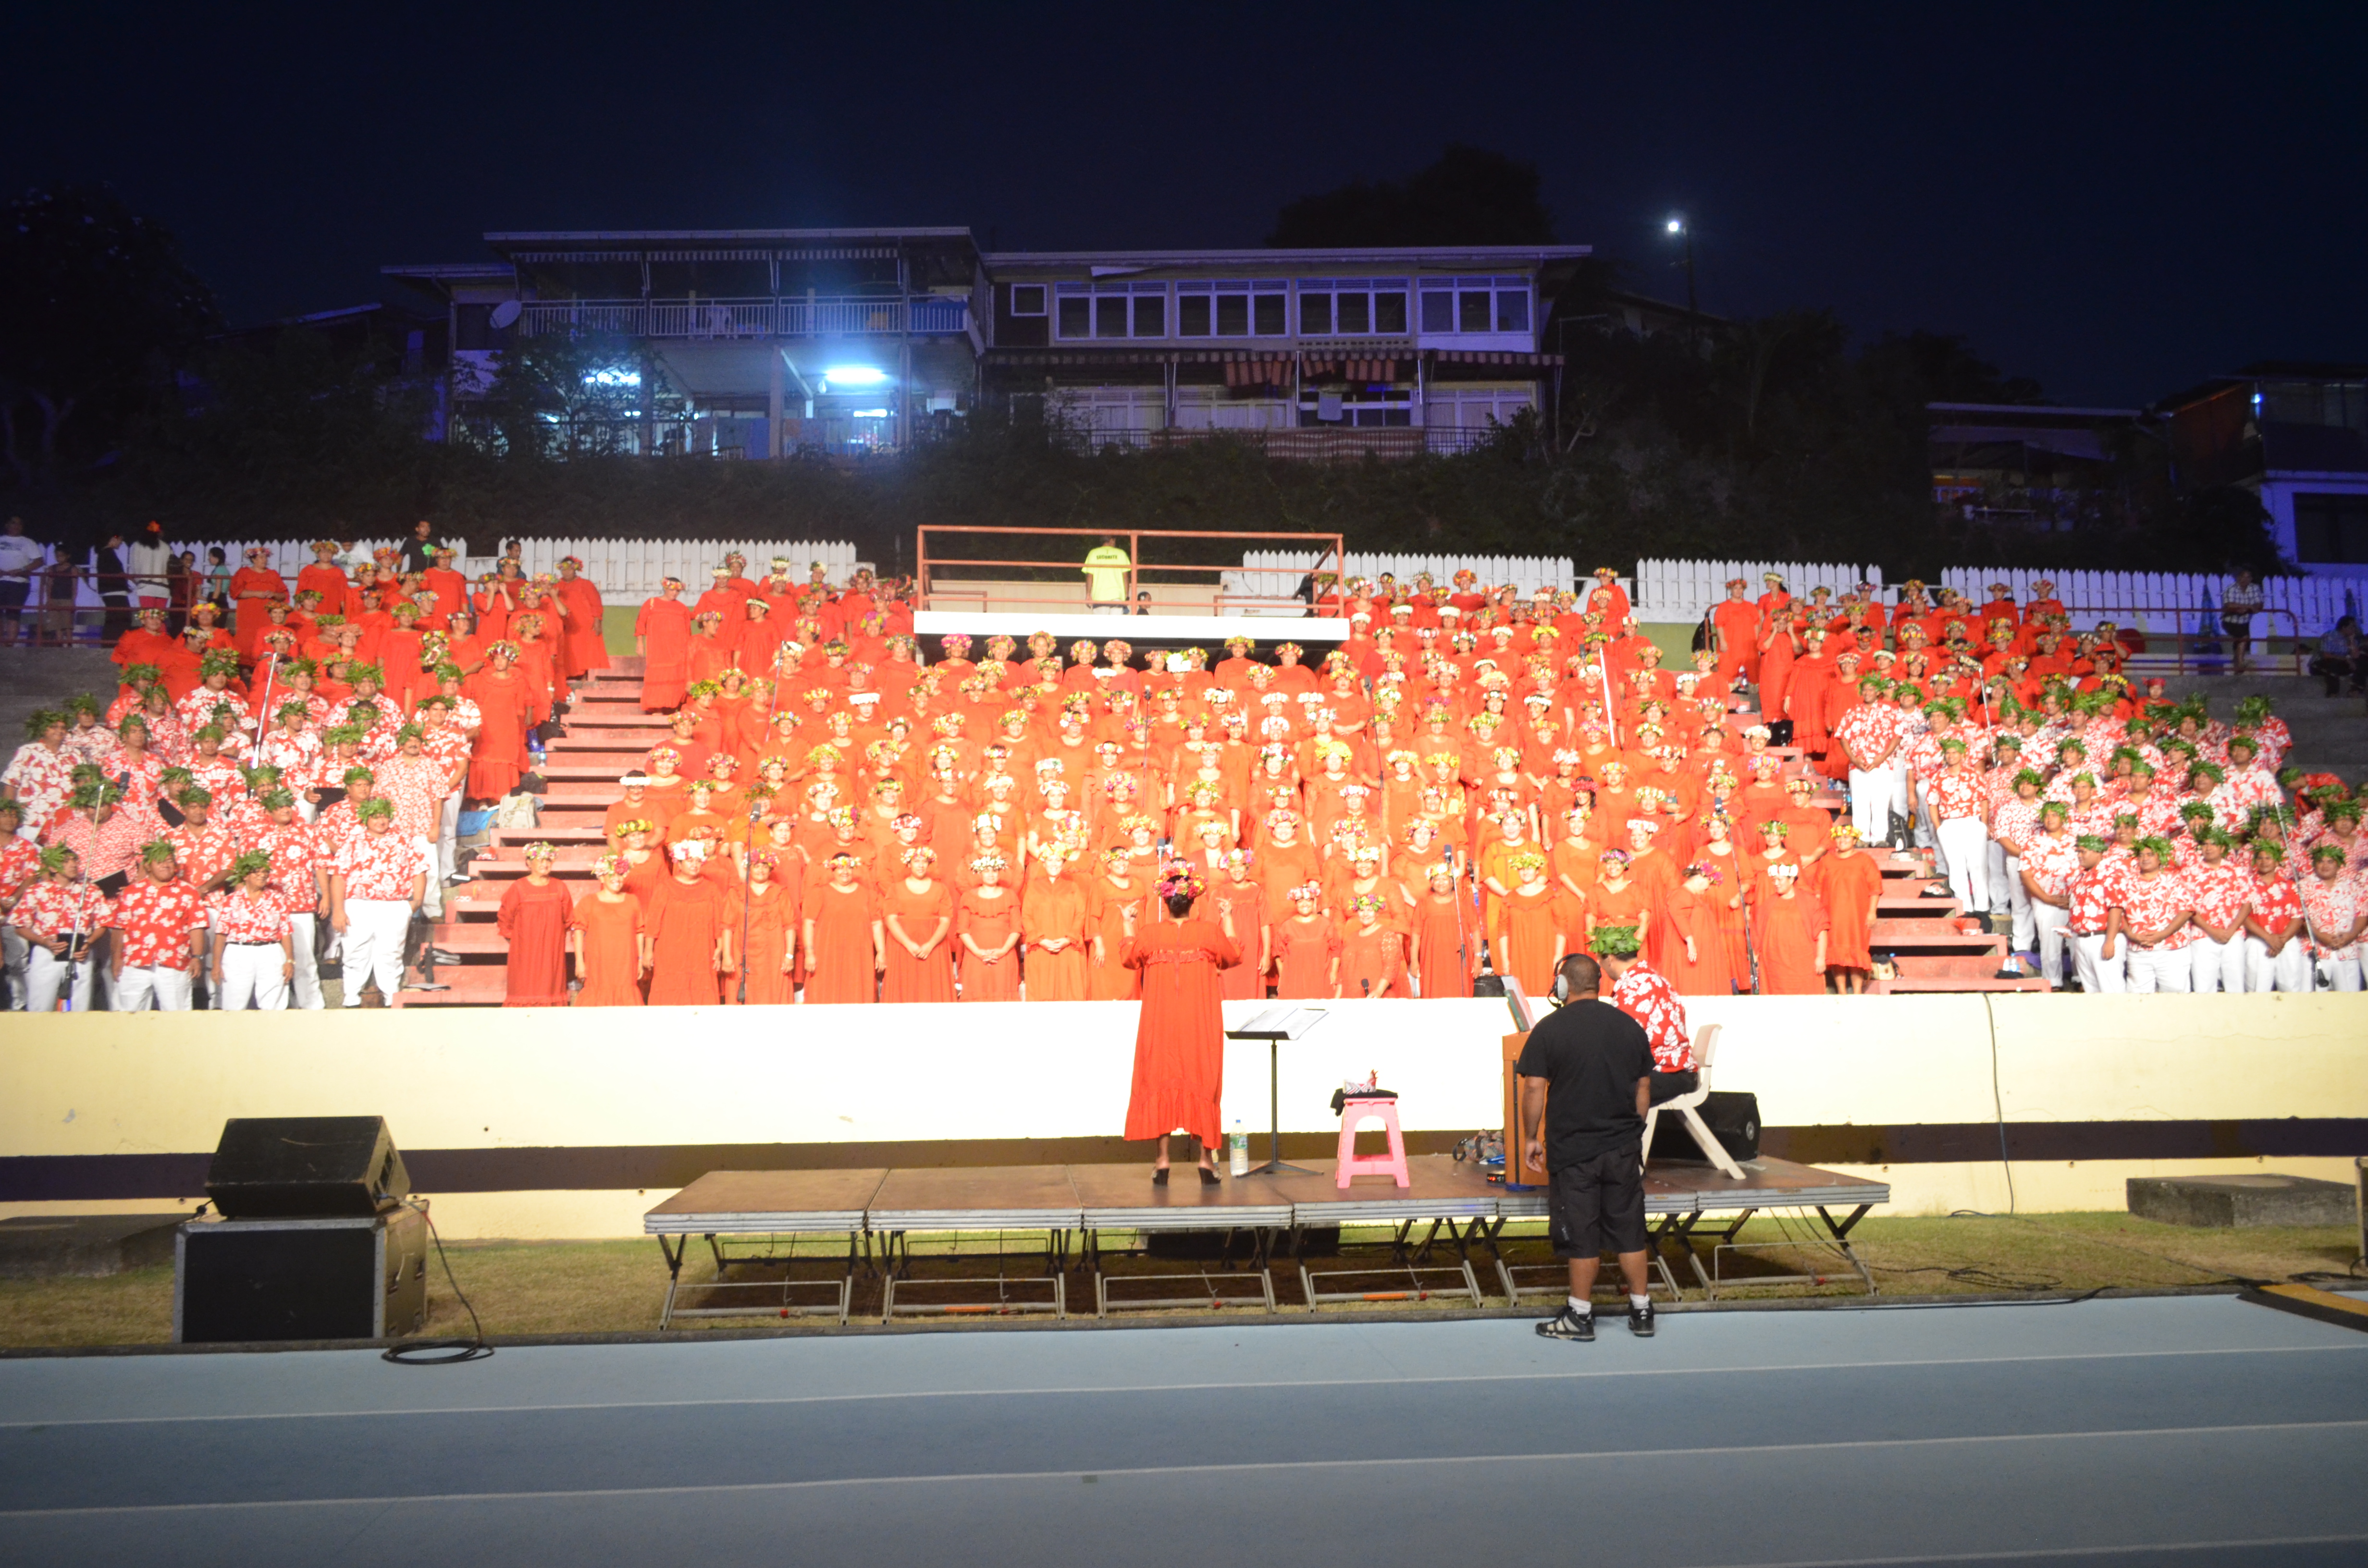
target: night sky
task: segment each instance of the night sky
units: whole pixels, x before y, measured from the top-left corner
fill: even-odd
[[[1352,178],[1405,175],[1456,139],[1535,162],[1560,235],[1627,262],[1631,287],[1682,300],[1662,222],[1679,210],[1694,221],[1704,308],[1737,314],[1830,306],[1860,335],[1915,326],[1965,334],[1978,351],[2066,403],[2141,403],[2254,358],[2368,359],[2368,118],[2360,111],[2368,8],[2357,6],[820,6],[758,5],[304,6],[261,24],[264,8],[15,6],[0,74],[0,184],[102,179],[172,227],[240,324],[381,298],[381,263],[483,260],[485,230],[965,223],[1003,248],[1257,245],[1284,200]]]

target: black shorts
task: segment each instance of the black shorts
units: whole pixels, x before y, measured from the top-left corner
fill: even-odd
[[[1607,1250],[1618,1253],[1643,1251],[1647,1244],[1639,1150],[1634,1144],[1573,1165],[1550,1171],[1548,1199],[1551,1241],[1555,1257],[1565,1259],[1597,1257]]]

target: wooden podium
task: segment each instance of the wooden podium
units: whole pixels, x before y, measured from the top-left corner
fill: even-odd
[[[1543,1165],[1525,1165],[1519,1137],[1517,1063],[1529,1037],[1526,1031],[1502,1037],[1503,1068],[1503,1132],[1505,1146],[1507,1184],[1511,1187],[1543,1187],[1549,1179]]]

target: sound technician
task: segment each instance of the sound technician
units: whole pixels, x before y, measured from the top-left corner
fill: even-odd
[[[1550,1233],[1554,1254],[1568,1265],[1568,1299],[1561,1312],[1534,1327],[1543,1337],[1585,1342],[1594,1339],[1591,1294],[1603,1250],[1615,1251],[1627,1287],[1629,1328],[1634,1335],[1649,1338],[1656,1330],[1646,1276],[1647,1241],[1642,1180],[1644,1117],[1651,1102],[1655,1061],[1644,1029],[1635,1019],[1599,997],[1602,971],[1595,957],[1582,953],[1562,959],[1557,970],[1557,997],[1565,1004],[1534,1025],[1517,1064],[1519,1142],[1524,1163],[1547,1169]]]

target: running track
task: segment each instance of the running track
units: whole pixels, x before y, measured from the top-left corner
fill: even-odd
[[[1216,1324],[1186,1328],[928,1334],[654,1345],[508,1348],[474,1366],[402,1369],[362,1351],[0,1360],[0,1561],[256,1564],[794,1563],[1147,1563],[1256,1559],[1287,1564],[1968,1562],[2360,1564],[2368,1551],[2368,1336],[2212,1297],[1987,1307],[1665,1314],[1657,1339],[1638,1343],[1610,1315],[1592,1346],[1540,1342],[1523,1322]]]

